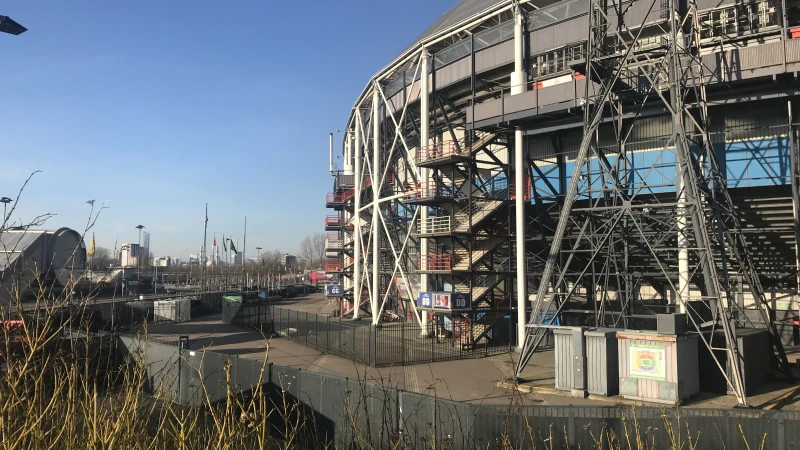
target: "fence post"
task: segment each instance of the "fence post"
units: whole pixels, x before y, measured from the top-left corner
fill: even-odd
[[[567,434],[568,442],[572,448],[575,444],[576,440],[575,427],[575,408],[570,407],[572,408],[568,408],[568,415]]]
[[[777,422],[777,448],[786,448],[785,443],[785,421],[783,412],[779,411],[775,413],[777,417],[776,416]]]

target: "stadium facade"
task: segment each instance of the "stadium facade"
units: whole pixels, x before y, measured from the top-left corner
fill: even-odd
[[[521,351],[520,371],[551,328],[564,325],[655,330],[657,314],[683,313],[714,356],[721,347],[729,361],[739,361],[736,332],[746,328],[768,329],[777,373],[789,375],[783,346],[792,343],[781,325],[797,312],[799,175],[795,98],[800,92],[800,13],[791,0],[638,0],[490,1],[462,0],[370,80],[351,111],[342,145],[343,166],[331,167],[335,186],[325,203],[336,213],[326,218],[328,260],[324,267],[341,281],[341,314],[355,318],[370,317],[376,326],[389,315],[419,322],[425,336],[445,336],[465,348],[482,343],[512,340]],[[743,403],[742,377],[736,364],[729,364],[727,384]]]

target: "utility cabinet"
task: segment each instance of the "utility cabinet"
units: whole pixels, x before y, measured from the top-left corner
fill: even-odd
[[[698,347],[698,335],[661,335],[651,332],[622,331],[617,333],[619,366],[619,392],[622,397],[630,399],[676,405],[699,392]]]
[[[571,391],[573,396],[586,397],[586,345],[583,327],[560,327],[553,330],[555,343],[555,389]]]
[[[595,330],[585,332],[587,371],[587,389],[590,394],[609,396],[617,395],[619,390],[619,370],[617,334],[618,329],[600,328]]]

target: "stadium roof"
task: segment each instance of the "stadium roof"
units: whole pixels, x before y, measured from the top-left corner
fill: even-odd
[[[405,49],[402,53],[418,45],[428,37],[434,35],[484,11],[488,10],[497,5],[503,3],[508,3],[508,0],[462,0],[454,6],[438,19]]]

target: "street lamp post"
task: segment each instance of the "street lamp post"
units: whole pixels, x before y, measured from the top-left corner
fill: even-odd
[[[5,224],[7,211],[7,205],[12,202],[12,199],[8,197],[0,197],[0,203],[3,203],[4,205],[3,224]]]
[[[143,225],[137,225],[135,228],[139,230],[139,237],[137,255],[137,284],[139,288],[139,295],[141,295],[141,289],[140,268],[140,264],[142,252],[141,245],[141,237],[142,229],[145,228]]]

